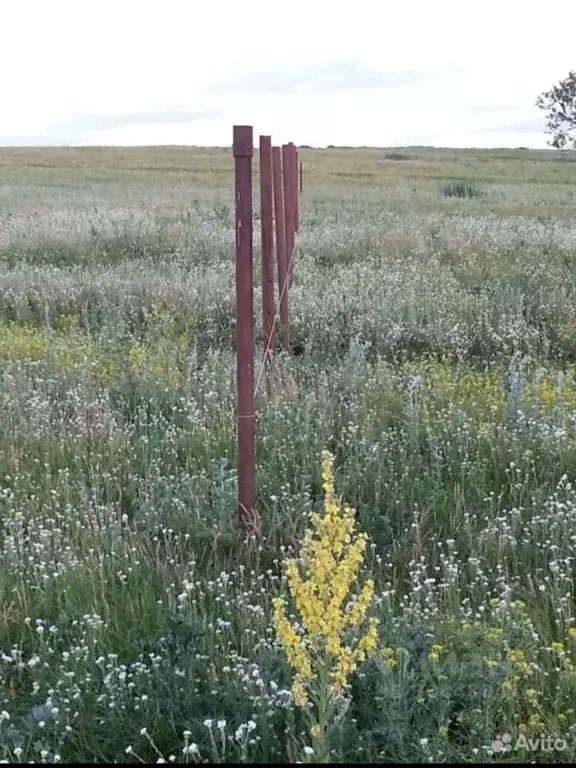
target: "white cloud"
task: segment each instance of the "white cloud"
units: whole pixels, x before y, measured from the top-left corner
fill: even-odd
[[[546,146],[544,133],[514,132],[513,126],[535,120],[540,114],[534,105],[535,97],[574,67],[572,37],[576,15],[574,0],[558,0],[550,20],[542,4],[527,6],[517,0],[487,0],[478,5],[450,0],[408,0],[401,4],[376,0],[357,0],[343,7],[323,0],[298,0],[276,5],[260,0],[211,0],[165,0],[160,4],[104,0],[91,6],[69,0],[22,0],[3,9],[3,30],[7,30],[0,59],[3,74],[0,142],[37,143],[44,135],[45,141],[82,144],[230,144],[233,123],[253,123],[256,133],[271,133],[277,142],[383,145],[406,144],[417,138],[441,145]],[[291,86],[305,72],[328,81],[325,94],[305,80]],[[286,93],[260,92],[254,84],[266,79]],[[183,123],[185,111],[208,114]],[[335,63],[340,67],[323,75],[316,70]],[[371,87],[365,88],[354,64]],[[210,89],[226,83],[233,87]]]

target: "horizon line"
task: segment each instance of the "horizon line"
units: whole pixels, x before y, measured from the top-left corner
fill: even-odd
[[[576,151],[571,149],[559,149],[551,147],[540,147],[518,146],[514,147],[498,146],[483,147],[475,146],[458,147],[447,145],[348,145],[344,144],[338,145],[333,144],[321,145],[295,144],[297,149],[320,150],[413,150],[417,149],[463,151],[485,151],[489,150],[500,151],[535,151],[539,152],[546,151],[567,154]],[[54,150],[127,149],[231,149],[232,143],[224,145],[182,144],[144,144],[140,145],[108,144],[95,145],[55,144],[40,145],[20,144],[0,145],[0,151],[10,149],[24,149],[35,150],[39,149]],[[258,151],[258,146],[254,144],[254,150]]]

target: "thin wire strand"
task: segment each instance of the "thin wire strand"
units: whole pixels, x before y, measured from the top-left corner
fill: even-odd
[[[278,307],[275,313],[274,320],[274,326],[275,326],[279,316],[281,303],[288,285],[291,276],[293,256],[296,249],[296,243],[295,243],[289,258],[286,274],[283,284],[278,303]],[[272,341],[272,333],[268,339],[258,377],[254,392],[254,397],[257,395],[264,372],[266,368],[268,356]]]

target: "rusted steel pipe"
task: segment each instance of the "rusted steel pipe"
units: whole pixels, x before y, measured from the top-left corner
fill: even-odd
[[[253,338],[253,288],[252,269],[253,247],[252,206],[252,177],[253,131],[252,126],[233,126],[233,150],[235,169],[236,224],[235,243],[236,269],[236,341],[237,363],[237,435],[238,457],[238,515],[241,528],[248,535],[258,533],[255,505],[256,482],[255,477],[255,424],[254,401]]]
[[[280,147],[273,147],[272,151],[273,169],[274,201],[275,226],[276,234],[276,248],[278,272],[278,288],[280,311],[280,321],[282,328],[282,344],[287,348],[289,343],[288,334],[288,293],[289,289],[287,275],[286,248],[285,210],[282,159],[282,151]]]
[[[295,229],[294,185],[293,181],[292,152],[289,145],[283,145],[282,150],[283,180],[284,202],[286,255],[288,283],[291,287],[292,281],[292,276]]]
[[[295,227],[295,232],[299,232],[299,189],[298,172],[299,164],[298,151],[297,147],[290,143],[292,154],[292,173],[294,188]]]
[[[273,185],[271,136],[260,136],[259,149],[260,177],[261,236],[262,270],[262,282],[263,344],[265,363],[272,358],[274,351],[274,315],[275,311],[274,294],[273,234]]]

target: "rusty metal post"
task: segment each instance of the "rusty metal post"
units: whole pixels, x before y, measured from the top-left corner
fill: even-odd
[[[253,351],[253,289],[252,266],[253,250],[252,235],[252,177],[253,131],[252,126],[233,126],[233,152],[235,163],[236,228],[235,245],[236,267],[236,342],[237,364],[237,432],[238,460],[238,512],[240,525],[245,534],[257,533],[255,506],[255,429]]]
[[[298,150],[296,146],[290,145],[293,147],[292,152],[293,173],[294,193],[295,219],[295,231],[299,233],[299,195],[298,172],[299,163],[298,156]]]
[[[262,301],[263,323],[263,345],[265,362],[273,357],[274,347],[274,276],[273,253],[273,188],[271,136],[260,136],[259,149],[260,175],[261,234],[262,266]]]
[[[284,202],[286,252],[287,272],[289,285],[291,286],[292,282],[295,224],[294,189],[292,167],[292,153],[289,145],[283,145],[282,150],[283,178]]]
[[[276,247],[278,271],[278,283],[280,314],[280,321],[282,328],[282,341],[286,349],[289,343],[288,334],[288,289],[286,251],[286,238],[284,208],[284,195],[282,165],[282,152],[280,147],[272,147],[274,198],[274,206],[276,237]]]

